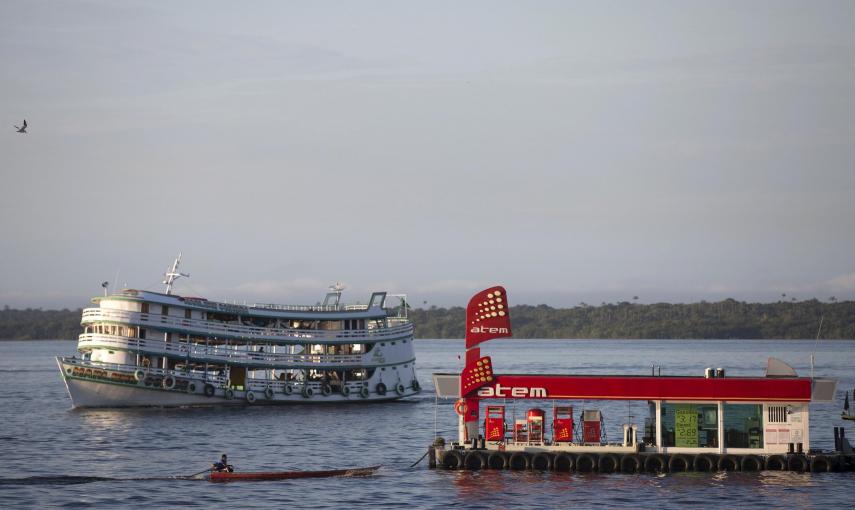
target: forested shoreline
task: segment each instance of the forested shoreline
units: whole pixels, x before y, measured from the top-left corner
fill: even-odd
[[[855,301],[823,303],[817,300],[768,303],[748,303],[729,299],[718,302],[703,302],[688,304],[639,304],[627,302],[607,303],[596,306],[584,304],[570,308],[555,308],[545,305],[519,305],[511,307],[513,335],[518,338],[652,339],[807,339],[816,338],[822,318],[821,339],[855,339]],[[0,313],[0,340],[76,339],[80,332],[81,310],[12,309],[6,306]],[[460,339],[464,336],[465,311],[463,307],[438,308],[432,307],[426,309],[414,308],[407,311],[415,325],[416,338]]]

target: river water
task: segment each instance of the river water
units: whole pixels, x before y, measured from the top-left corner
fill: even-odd
[[[462,341],[418,340],[416,345],[422,394],[405,402],[322,406],[108,410],[73,410],[52,356],[73,354],[74,341],[0,342],[0,451],[6,468],[0,479],[0,508],[88,507],[186,508],[315,508],[444,508],[450,505],[472,508],[638,507],[664,509],[702,506],[708,508],[825,508],[850,505],[855,473],[800,474],[783,472],[651,475],[526,473],[522,472],[453,472],[427,469],[426,461],[410,469],[437,435],[453,439],[457,429],[451,401],[435,403],[430,373],[459,370]],[[485,345],[482,353],[492,355],[497,373],[583,373],[650,374],[652,364],[661,366],[662,375],[701,375],[704,367],[724,367],[729,375],[762,375],[768,355],[778,357],[794,365],[801,375],[810,375],[809,354],[816,349],[816,375],[839,379],[836,403],[812,406],[811,435],[813,447],[830,449],[833,443],[832,426],[845,425],[839,418],[844,392],[855,387],[855,341],[762,341],[724,340],[717,341],[497,340]],[[217,484],[202,481],[168,479],[173,475],[188,475],[204,469],[224,452],[241,471],[325,469],[383,464],[377,475],[368,477]],[[576,408],[602,408],[610,438],[620,438],[620,426],[629,420],[643,424],[644,403],[573,402]],[[846,422],[847,436],[855,439],[854,422]],[[518,402],[517,414],[528,405]]]

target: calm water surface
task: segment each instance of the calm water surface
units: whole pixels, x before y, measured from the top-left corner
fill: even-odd
[[[75,342],[0,342],[0,440],[6,468],[0,479],[0,506],[5,508],[86,507],[188,508],[205,507],[241,508],[324,507],[351,508],[438,508],[450,505],[472,508],[636,507],[666,509],[690,506],[716,507],[827,508],[851,503],[855,473],[802,474],[769,472],[755,473],[648,475],[590,475],[504,472],[453,472],[428,470],[425,463],[409,469],[437,435],[454,438],[457,423],[450,402],[434,402],[431,372],[459,370],[462,341],[419,340],[416,344],[422,395],[406,402],[336,406],[317,405],[207,409],[72,410],[52,356],[74,353]],[[651,365],[661,365],[663,375],[702,374],[704,366],[725,367],[730,375],[762,375],[768,355],[780,357],[806,375],[814,341],[668,341],[498,340],[484,346],[499,372],[649,374]],[[384,464],[378,475],[370,477],[223,484],[153,478],[196,473],[225,451],[239,470],[323,469]],[[839,379],[837,402],[812,407],[811,430],[813,447],[832,448],[832,426],[845,425],[839,418],[844,390],[855,388],[855,342],[851,341],[819,342],[816,374]],[[604,409],[608,435],[618,439],[622,422],[643,422],[643,403],[578,402],[574,406]],[[87,483],[74,476],[111,478]],[[855,439],[855,426],[847,422],[847,435]],[[528,403],[518,403],[516,412],[521,414]]]

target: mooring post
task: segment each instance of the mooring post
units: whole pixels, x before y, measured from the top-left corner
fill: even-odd
[[[429,468],[434,470],[437,466],[436,459],[436,447],[432,444],[428,447],[429,452],[428,456],[429,462]]]
[[[840,452],[841,451],[840,442],[839,431],[838,427],[835,426],[833,431],[834,439],[834,447],[836,452]]]

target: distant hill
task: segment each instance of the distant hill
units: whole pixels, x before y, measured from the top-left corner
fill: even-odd
[[[595,306],[584,304],[571,308],[553,308],[546,305],[531,306],[525,305],[512,306],[510,312],[513,336],[519,338],[654,339],[808,339],[816,338],[821,316],[823,320],[821,339],[855,339],[855,301],[825,303],[813,300],[795,302],[749,303],[728,299],[723,301],[686,304],[657,303],[644,305],[625,302]],[[415,324],[416,338],[464,338],[465,309],[461,307],[431,309],[412,309],[409,314]]]
[[[821,316],[823,320],[821,339],[855,339],[855,301],[823,303],[816,300],[769,303],[747,303],[729,299],[723,301],[686,304],[657,303],[644,305],[624,302],[594,306],[584,304],[571,308],[553,308],[546,305],[519,305],[510,307],[513,335],[518,338],[664,339],[815,339]],[[0,309],[0,340],[55,339],[76,339],[80,332],[81,310]],[[410,309],[409,314],[414,323],[416,338],[464,338],[465,309],[461,307],[440,308],[432,307],[428,309]]]
[[[80,322],[82,310],[58,310],[26,309],[21,310],[5,307],[0,313],[0,340],[64,339],[76,339],[81,332]]]

